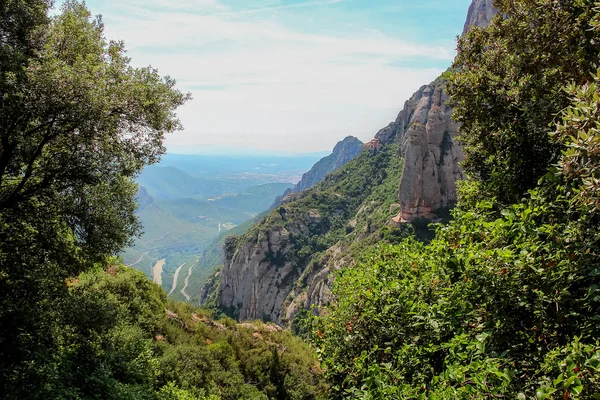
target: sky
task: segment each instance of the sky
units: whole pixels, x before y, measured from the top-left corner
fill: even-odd
[[[432,81],[450,65],[455,53],[457,35],[461,33],[470,0],[106,0],[87,0],[86,4],[93,14],[102,14],[107,39],[123,40],[134,66],[152,65],[162,74],[177,79],[179,90],[192,93],[193,99],[177,111],[185,129],[168,137],[165,143],[169,152],[198,154],[225,153],[305,153],[331,150],[338,141],[351,134],[366,142],[396,117],[405,102],[419,87]]]

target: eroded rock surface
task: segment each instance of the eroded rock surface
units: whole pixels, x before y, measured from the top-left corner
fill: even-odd
[[[449,206],[457,201],[456,182],[464,177],[459,165],[464,159],[464,154],[460,145],[456,139],[460,127],[451,120],[452,109],[446,105],[448,98],[445,89],[446,83],[441,77],[431,84],[421,87],[405,104],[397,119],[377,133],[376,138],[382,143],[387,144],[395,142],[400,143],[404,162],[404,169],[399,187],[398,198],[401,208],[393,223],[400,224],[411,221],[419,217],[432,217],[435,210]],[[498,12],[492,5],[492,0],[473,0],[469,8],[463,34],[472,26],[486,26]]]
[[[290,291],[291,286],[300,275],[294,269],[290,261],[285,261],[286,255],[291,247],[289,240],[290,233],[284,227],[276,227],[266,232],[259,232],[256,238],[248,237],[246,242],[233,247],[230,242],[225,244],[225,262],[221,277],[217,305],[242,320],[264,319],[263,320],[279,321],[280,307]]]
[[[431,217],[434,210],[448,206],[457,200],[456,189],[456,182],[464,177],[458,164],[465,158],[462,149],[456,142],[459,127],[451,118],[451,108],[446,104],[448,97],[445,91],[445,83],[443,79],[439,79],[420,88],[406,103],[395,121],[377,134],[377,138],[384,143],[400,142],[404,163],[403,175],[399,186],[398,198],[400,202],[400,210],[395,222],[410,221],[418,217]]]
[[[465,22],[463,30],[463,36],[471,26],[478,26],[482,27],[487,26],[490,22],[498,13],[497,9],[494,8],[493,4],[493,0],[473,0],[469,8],[466,21]]]

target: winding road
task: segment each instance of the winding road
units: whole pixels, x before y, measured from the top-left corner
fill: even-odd
[[[148,252],[146,252],[142,254],[137,261],[132,264],[126,265],[127,267],[131,267],[139,263]]]
[[[172,287],[168,295],[170,295],[175,291],[177,284],[178,276],[183,266],[184,266],[188,263],[186,262],[182,264],[176,269],[173,279]]]
[[[189,283],[189,279],[192,273],[192,270],[195,265],[194,263],[188,270],[188,274],[185,279],[184,283],[184,287],[182,288],[180,292],[186,299],[188,301],[190,300],[191,296],[190,296],[186,293],[186,289],[187,289]]]

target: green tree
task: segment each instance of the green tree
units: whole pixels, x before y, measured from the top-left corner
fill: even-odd
[[[499,2],[509,19],[498,19],[490,31],[476,29],[460,44],[469,46],[494,31],[508,27],[521,27],[481,42],[478,59],[487,63],[466,65],[454,73],[454,101],[466,127],[481,143],[468,138],[470,155],[486,162],[495,159],[498,165],[473,165],[473,157],[467,161],[475,180],[462,183],[459,206],[453,211],[454,221],[438,229],[435,240],[426,245],[408,239],[395,246],[382,246],[369,254],[359,266],[340,271],[333,288],[338,300],[322,319],[314,335],[336,398],[379,399],[431,398],[436,399],[473,399],[477,398],[598,399],[600,389],[600,215],[600,72],[591,73],[593,55],[598,60],[597,38],[600,19],[600,9],[585,1],[531,1]],[[500,103],[496,111],[490,101],[503,98],[493,83],[510,83],[510,97],[517,95],[511,115]],[[532,160],[539,164],[527,167],[529,144],[538,140],[548,145],[549,156]],[[518,163],[529,173],[537,175],[533,181],[500,182],[515,173]],[[538,122],[558,120],[554,133],[550,127],[538,128]],[[506,76],[489,74],[495,68],[510,67]],[[506,205],[484,197],[491,193],[511,205]],[[555,56],[559,59],[550,67],[541,62]],[[531,70],[517,68],[534,59]],[[475,48],[468,49],[471,58],[476,56]],[[496,56],[497,66],[486,57]],[[566,106],[557,111],[554,106],[560,103]],[[515,116],[513,131],[508,122]],[[542,81],[532,83],[532,75]],[[570,43],[569,58],[565,42]]]
[[[578,84],[589,82],[599,65],[600,33],[592,27],[592,20],[596,12],[593,0],[568,0],[564,1],[544,0],[498,0],[494,2],[504,17],[497,17],[488,28],[472,28],[458,43],[458,54],[453,65],[453,71],[447,74],[454,118],[461,123],[461,140],[465,146],[466,159],[463,165],[470,177],[482,182],[485,195],[494,196],[504,204],[520,201],[546,172],[551,163],[556,162],[562,147],[551,140],[547,133],[555,122],[556,115],[569,105],[569,96],[563,89],[564,85],[571,82]]]
[[[168,77],[161,78],[155,68],[132,68],[123,43],[105,40],[101,18],[93,18],[84,5],[76,1],[66,1],[59,16],[48,18],[51,2],[39,0],[9,1],[0,6],[0,291],[0,392],[3,397],[39,398],[45,381],[52,381],[54,351],[63,316],[61,312],[67,291],[65,279],[89,268],[94,264],[123,249],[140,229],[134,214],[136,186],[133,179],[145,165],[156,161],[164,151],[162,143],[165,135],[182,128],[174,110],[190,98],[176,89],[174,80]]]

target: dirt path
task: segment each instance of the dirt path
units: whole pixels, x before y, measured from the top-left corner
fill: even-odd
[[[180,265],[176,270],[173,279],[172,287],[168,295],[171,295],[174,291],[176,288],[177,284],[178,276],[182,268],[187,262]]]
[[[187,286],[188,288],[189,279],[192,273],[192,270],[195,265],[194,263],[188,270],[188,274],[185,279],[184,283],[184,287],[182,288],[180,292],[186,299],[188,301],[190,300],[191,296],[189,296],[186,292]]]
[[[137,261],[131,264],[125,266],[130,267],[131,267],[139,263],[148,252],[146,252],[142,254]]]
[[[162,274],[163,268],[166,262],[166,259],[161,259],[163,260],[160,260],[154,265],[153,270],[153,282],[157,284],[162,286]]]

